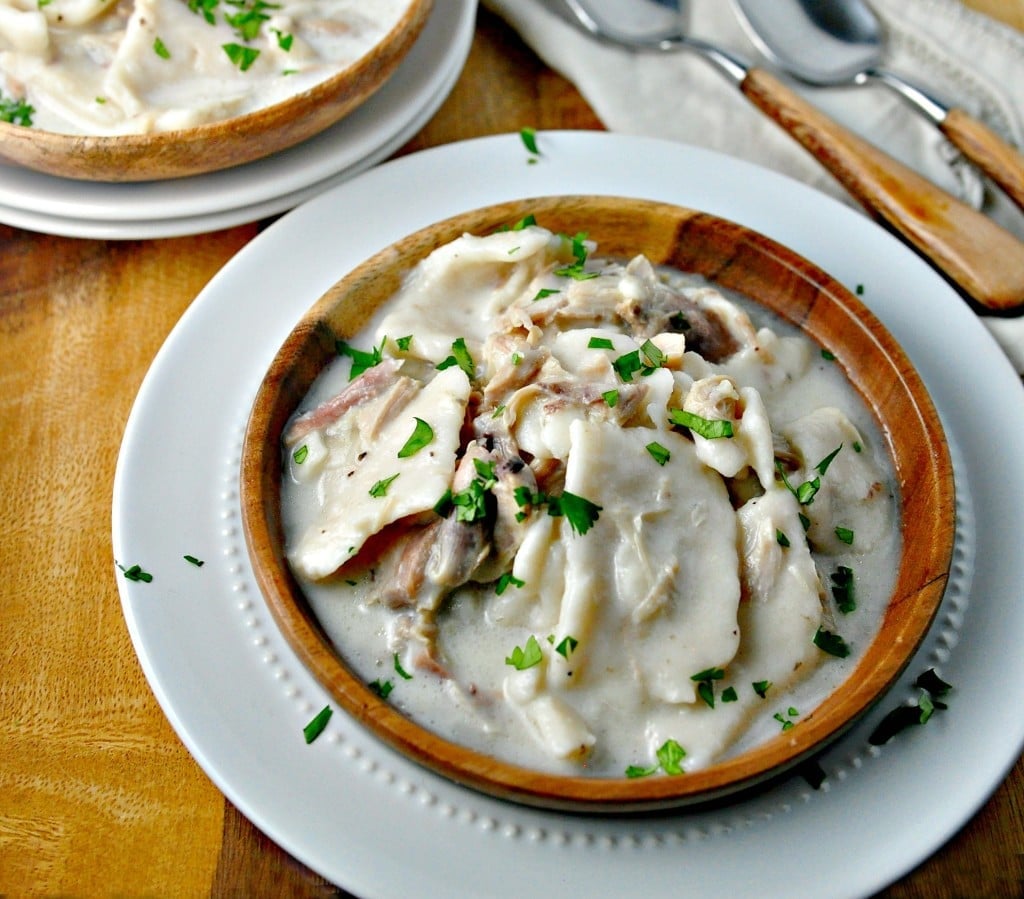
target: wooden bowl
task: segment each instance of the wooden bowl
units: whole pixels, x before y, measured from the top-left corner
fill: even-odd
[[[345,276],[308,311],[278,352],[258,392],[245,435],[241,464],[241,498],[244,530],[257,581],[287,641],[340,707],[399,752],[455,781],[497,796],[544,807],[611,812],[656,808],[713,799],[762,782],[808,757],[850,726],[894,683],[923,639],[943,596],[953,548],[954,486],[947,446],[935,409],[908,358],[880,322],[844,287],[800,256],[758,233],[703,213],[654,202],[606,197],[557,197],[511,202],[459,215],[399,240]],[[466,232],[483,234],[516,221],[531,212],[545,228],[570,234],[586,231],[602,257],[629,257],[641,251],[653,261],[698,274],[756,300],[789,321],[832,352],[877,419],[894,463],[900,491],[903,550],[896,582],[879,632],[846,682],[800,723],[749,752],[683,776],[636,779],[552,775],[518,767],[454,744],[409,720],[354,676],[323,631],[285,561],[281,523],[282,429],[324,366],[336,355],[335,340],[356,335],[377,307],[395,292],[403,275],[432,250]]]
[[[333,76],[281,102],[243,115],[182,130],[114,136],[72,135],[0,122],[0,157],[33,170],[60,177],[101,182],[132,182],[178,178],[225,169],[259,159],[297,144],[330,127],[365,101],[387,81],[423,30],[434,0],[410,0],[407,10],[389,32],[366,54]]]

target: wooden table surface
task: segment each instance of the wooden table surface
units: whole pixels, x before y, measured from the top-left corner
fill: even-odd
[[[207,778],[172,731],[145,681],[123,621],[112,562],[111,493],[116,458],[131,404],[154,355],[185,309],[211,276],[261,230],[260,222],[188,238],[115,242],[58,238],[0,226],[0,525],[0,627],[0,896],[181,896],[346,895],[285,854],[242,817]],[[601,129],[601,124],[573,88],[541,63],[496,17],[481,11],[470,59],[449,100],[401,153],[484,134],[517,131],[520,127]],[[961,832],[916,870],[884,893],[889,897],[999,897],[1024,895],[1024,763],[1019,761],[1009,778]],[[969,0],[969,5],[1024,30],[1024,0]]]

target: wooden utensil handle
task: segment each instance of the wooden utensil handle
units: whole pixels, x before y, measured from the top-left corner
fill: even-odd
[[[1024,305],[1024,243],[977,211],[948,194],[916,172],[833,121],[768,72],[752,67],[740,87],[749,100],[773,119],[823,164],[873,217],[889,226],[977,304],[995,310],[1012,310]]]
[[[985,125],[961,109],[955,108],[950,110],[940,127],[949,140],[957,147],[993,181],[1000,186],[1020,208],[1024,210],[1024,156]]]

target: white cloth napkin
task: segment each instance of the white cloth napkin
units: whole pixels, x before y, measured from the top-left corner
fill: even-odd
[[[594,40],[576,25],[560,0],[483,0],[484,4],[507,21],[547,64],[574,83],[610,131],[674,139],[744,158],[798,179],[861,209],[835,179],[704,60],[692,53],[635,53]],[[885,66],[918,82],[938,96],[974,114],[1011,142],[1024,147],[1024,35],[964,7],[958,0],[870,0],[887,33]],[[860,87],[820,88],[793,85],[825,112],[971,204],[979,207],[1002,225],[1024,239],[1024,215],[1003,194],[980,177],[933,126],[885,86],[873,83]],[[689,33],[754,63],[765,64],[725,0],[682,0],[683,20]],[[654,0],[589,0],[590,7],[610,20],[621,21],[623,14],[663,23],[674,15]],[[1024,373],[1024,318],[982,317],[1019,372]]]

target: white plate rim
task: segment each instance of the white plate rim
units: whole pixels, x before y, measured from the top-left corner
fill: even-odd
[[[325,877],[363,896],[387,896],[441,882],[449,895],[514,895],[524,864],[543,878],[572,877],[573,888],[610,896],[640,882],[690,896],[701,890],[756,890],[758,895],[789,895],[805,886],[820,895],[868,895],[899,877],[943,844],[998,786],[1024,747],[1024,721],[1007,720],[985,700],[997,664],[1001,708],[1024,700],[1024,658],[1009,652],[1024,631],[1024,603],[973,600],[966,612],[947,609],[923,653],[940,661],[957,687],[951,710],[912,736],[847,761],[843,744],[835,747],[839,774],[824,793],[782,785],[782,792],[738,801],[725,811],[685,813],[666,828],[666,818],[597,821],[523,810],[470,794],[408,765],[338,715],[323,741],[306,748],[292,738],[307,713],[323,705],[323,694],[270,626],[239,546],[230,457],[219,469],[219,520],[197,524],[196,538],[226,545],[205,589],[186,565],[161,572],[150,586],[118,581],[129,631],[154,692],[185,744],[230,800],[283,847]],[[166,423],[196,412],[173,395],[184,350],[199,341],[230,349],[232,340],[208,330],[258,270],[260,296],[245,299],[270,312],[278,291],[293,286],[300,297],[260,319],[262,328],[279,331],[234,353],[210,353],[188,370],[190,383],[212,378],[249,398],[279,341],[318,292],[379,246],[449,213],[523,196],[582,192],[643,196],[703,209],[755,228],[807,255],[849,286],[866,281],[864,300],[900,339],[921,372],[965,461],[965,476],[981,509],[972,596],[1015,596],[1021,567],[1007,534],[1020,533],[1024,515],[1008,498],[1024,487],[1011,450],[1024,436],[1020,381],[985,329],[936,274],[862,216],[813,190],[756,166],[697,148],[651,139],[586,132],[544,132],[541,158],[532,166],[517,135],[482,138],[408,156],[364,173],[289,213],[240,252],[196,299],[156,358],[130,417],[115,479],[114,551],[124,563],[145,555],[168,560],[167,521],[149,523],[147,509],[175,506],[199,478],[184,463],[185,449]],[[168,646],[166,633],[190,613],[240,640],[259,674],[246,697],[275,723],[262,737],[258,768],[230,750],[253,726],[250,709],[225,708],[181,671],[181,645]],[[325,265],[317,226],[351,220],[353,210],[377,205],[403,185],[418,188],[367,225]],[[364,813],[357,826],[323,796],[304,796],[301,818],[281,781],[324,777],[352,803],[374,797],[391,807]],[[948,334],[971,352],[975,373],[991,390],[975,406],[960,403],[961,378],[948,364]],[[246,410],[234,408],[211,440],[190,431],[200,450],[235,453]],[[321,268],[296,280],[259,265],[261,257],[282,252],[321,260]],[[214,662],[189,645],[193,667],[249,667],[248,657],[229,642]],[[939,798],[932,782],[960,749],[973,758]],[[452,837],[457,839],[470,890],[445,880]],[[138,470],[154,465],[145,448],[159,447],[160,484],[140,482]],[[928,296],[933,314],[922,318],[913,306],[916,295]],[[752,856],[778,858],[779,866],[744,865]],[[395,838],[404,845],[405,865],[389,855]],[[817,836],[844,828],[842,840],[831,846]],[[216,587],[233,600],[209,603]],[[1000,441],[991,440],[992,421],[999,422]],[[680,881],[681,865],[695,879]]]

